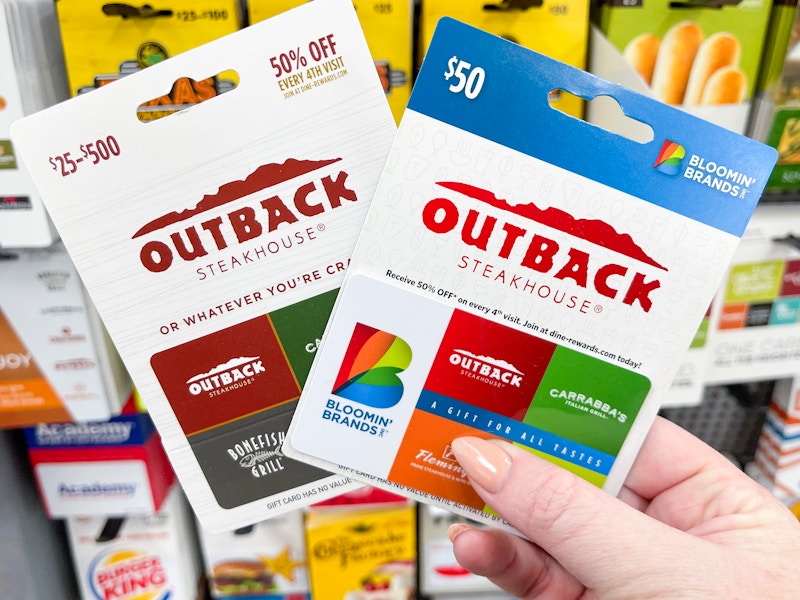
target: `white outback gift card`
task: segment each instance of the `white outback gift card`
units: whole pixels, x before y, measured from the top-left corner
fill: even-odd
[[[348,479],[284,457],[281,447],[396,129],[351,1],[317,0],[17,122],[13,134],[63,239],[158,428],[173,466],[203,526],[212,531],[231,529],[291,510],[356,485]],[[237,87],[185,110],[149,122],[138,119],[137,106],[168,93],[172,86],[201,81],[232,70]]]

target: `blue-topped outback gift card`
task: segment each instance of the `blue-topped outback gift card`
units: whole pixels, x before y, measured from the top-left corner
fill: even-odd
[[[614,494],[618,491],[731,258],[775,162],[774,149],[452,19],[443,19],[437,28],[391,150],[323,342],[293,418],[284,451],[295,458],[418,498],[481,521],[503,525],[472,489],[450,450],[451,440],[462,435],[502,438],[550,460]],[[569,93],[591,101],[617,102],[621,119],[633,119],[639,133],[634,140],[563,113],[550,104],[555,97]]]

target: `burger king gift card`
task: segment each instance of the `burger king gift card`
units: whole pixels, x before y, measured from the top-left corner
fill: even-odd
[[[462,434],[506,440],[564,467],[609,492],[617,493],[733,254],[775,160],[775,152],[764,145],[452,19],[443,19],[437,28],[388,159],[325,336],[291,424],[284,451],[288,455],[484,522],[505,526],[472,490],[449,445]],[[637,141],[586,123],[551,106],[554,97],[567,92],[587,100],[608,95],[648,134]]]
[[[213,532],[236,529],[358,487],[351,479],[285,457],[281,449],[295,405],[312,363],[396,129],[351,1],[318,0],[160,63],[14,124],[15,138],[67,247],[160,433],[165,449],[203,527]],[[237,75],[238,87],[160,119],[141,118],[140,106],[167,93],[177,81],[201,81],[232,69]]]

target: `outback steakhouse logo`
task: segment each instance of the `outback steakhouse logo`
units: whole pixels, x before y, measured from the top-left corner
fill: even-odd
[[[514,248],[526,247],[520,266],[563,280],[569,279],[582,288],[589,288],[610,299],[620,299],[626,305],[638,304],[644,312],[649,312],[652,306],[651,293],[661,287],[660,281],[627,266],[611,262],[597,265],[589,250],[567,246],[532,230],[510,222],[500,223],[496,217],[483,214],[475,207],[465,211],[452,200],[440,197],[430,200],[423,209],[422,218],[424,226],[435,234],[447,234],[459,227],[463,243],[487,252],[491,244],[500,258],[508,259]],[[496,197],[492,192],[467,184],[455,182],[436,182],[441,186],[502,210],[568,234],[665,272],[667,269],[645,253],[627,234],[620,234],[609,224],[599,220],[577,219],[568,213],[556,208],[539,209],[534,203],[514,205]]]
[[[290,159],[281,164],[271,163],[259,167],[243,180],[232,182],[221,186],[217,193],[204,196],[195,207],[178,212],[171,212],[155,219],[141,227],[131,238],[135,239],[144,236],[151,237],[141,246],[140,259],[143,266],[153,273],[166,272],[177,258],[184,261],[192,261],[214,252],[238,245],[275,231],[281,224],[291,225],[307,217],[313,217],[342,206],[344,202],[357,202],[357,194],[346,186],[348,173],[341,170],[334,176],[327,174],[315,178],[311,174],[341,160],[341,158],[317,161]],[[221,207],[258,192],[264,192],[264,198],[227,212]],[[267,189],[298,178],[293,192],[269,195]],[[209,218],[185,227],[178,224],[208,212]]]
[[[188,390],[193,396],[197,396],[205,392],[212,396],[220,394],[250,384],[255,376],[267,372],[260,357],[238,357],[216,367],[205,373],[198,374],[187,381]]]
[[[462,375],[474,378],[497,387],[504,387],[508,385],[519,388],[522,382],[523,374],[512,365],[504,361],[485,356],[479,356],[464,350],[454,349],[449,358],[450,364],[461,367]]]

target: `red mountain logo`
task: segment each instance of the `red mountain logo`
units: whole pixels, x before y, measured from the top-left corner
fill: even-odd
[[[291,225],[306,217],[313,217],[343,205],[343,201],[354,202],[358,200],[356,193],[347,187],[348,172],[326,169],[343,159],[337,158],[322,160],[299,160],[290,158],[282,163],[270,163],[260,166],[244,179],[224,184],[214,194],[207,194],[192,208],[170,212],[145,224],[133,234],[132,239],[148,236],[140,251],[140,259],[144,267],[153,272],[163,272],[171,266],[176,256],[185,261],[195,260],[212,252],[237,245],[274,231],[281,225]],[[247,205],[227,211],[225,206],[261,191],[265,191],[265,199],[249,201]],[[287,193],[267,195],[266,190],[296,179],[300,180]],[[180,229],[173,227],[190,219],[193,223]],[[197,216],[209,213],[205,220],[198,223]],[[157,240],[150,234],[164,231]]]
[[[621,300],[623,304],[631,305],[637,304],[647,313],[653,305],[650,294],[661,287],[659,280],[628,266],[596,257],[590,246],[552,239],[527,226],[519,218],[503,223],[497,217],[481,212],[480,206],[465,208],[462,199],[457,201],[439,196],[427,202],[422,211],[422,221],[425,227],[435,234],[447,234],[459,228],[462,243],[483,251],[496,253],[499,258],[508,260],[514,248],[525,249],[520,262],[521,266],[563,281],[570,280],[579,287],[590,289],[608,298]],[[457,182],[436,182],[439,186],[524,219],[551,228],[661,271],[667,271],[666,267],[647,254],[628,234],[621,233],[605,221],[593,219],[579,219],[564,211],[556,208],[541,209],[532,203],[513,205],[506,200],[497,198],[492,192],[469,184]],[[468,264],[468,257],[463,256],[459,265],[461,269]]]
[[[265,188],[280,184],[296,177],[307,174],[341,160],[341,158],[317,161],[289,159],[282,164],[270,163],[259,167],[243,180],[235,181],[221,186],[216,194],[208,194],[203,197],[194,208],[178,212],[171,212],[148,223],[141,227],[132,237],[133,238],[161,229],[242,198]]]
[[[565,211],[555,208],[541,209],[532,203],[521,205],[512,205],[503,199],[499,199],[491,192],[468,184],[453,182],[438,182],[438,185],[463,194],[490,205],[571,235],[581,238],[610,250],[663,270],[667,269],[645,253],[633,240],[630,235],[617,232],[615,228],[602,220],[577,219]]]

